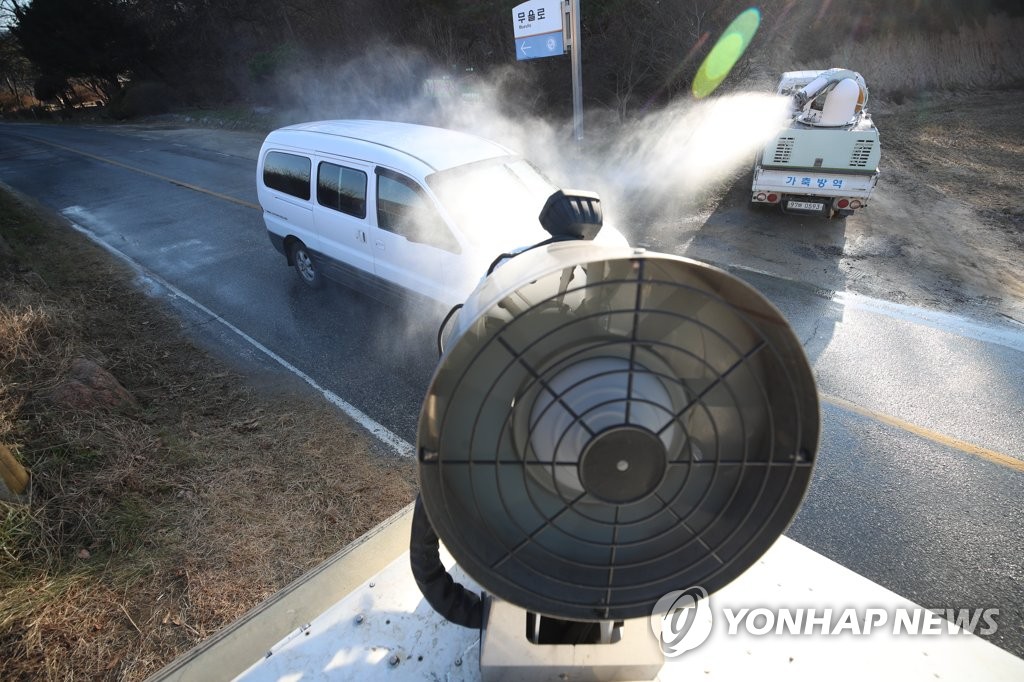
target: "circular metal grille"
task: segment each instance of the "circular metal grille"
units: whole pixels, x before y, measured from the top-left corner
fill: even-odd
[[[622,619],[649,615],[660,596],[697,585],[713,593],[751,566],[790,524],[809,483],[820,428],[816,388],[800,344],[779,312],[751,287],[722,271],[686,259],[643,253],[581,263],[571,248],[536,256],[547,274],[530,274],[462,327],[434,375],[420,419],[418,446],[423,501],[434,527],[459,564],[488,591],[526,609],[554,617],[581,620]]]

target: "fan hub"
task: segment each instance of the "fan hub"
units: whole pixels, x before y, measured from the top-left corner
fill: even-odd
[[[664,477],[667,465],[667,453],[663,442],[657,435],[644,428],[632,426],[622,426],[606,430],[596,435],[587,443],[579,460],[578,471],[580,480],[588,493],[599,500],[612,504],[625,504],[638,501],[652,494],[660,485]]]

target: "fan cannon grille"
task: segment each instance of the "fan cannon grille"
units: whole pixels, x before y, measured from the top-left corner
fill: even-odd
[[[819,433],[819,411],[814,380],[800,344],[781,314],[754,289],[725,272],[691,260],[627,249],[612,256],[594,247],[558,245],[537,254],[525,253],[497,271],[505,280],[491,285],[491,302],[461,324],[433,378],[420,419],[418,443],[422,497],[431,522],[458,563],[488,591],[526,609],[557,618],[594,621],[647,616],[664,593],[697,585],[713,593],[750,567],[790,524],[809,484]]]

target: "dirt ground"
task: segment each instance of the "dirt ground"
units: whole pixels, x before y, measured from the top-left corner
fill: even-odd
[[[32,473],[32,486],[22,504],[0,503],[0,680],[90,679],[133,680],[145,678],[410,502],[415,483],[412,462],[394,460],[332,407],[292,391],[253,384],[204,354],[188,340],[180,322],[139,291],[132,274],[67,226],[36,216],[10,197],[0,193],[0,443],[9,446]],[[74,409],[58,400],[59,388],[76,358],[89,358],[111,373],[134,396],[135,404]]]
[[[895,192],[882,192],[879,212],[864,232],[893,227],[907,239],[904,256],[907,261],[902,271],[923,269],[920,286],[946,293],[955,301],[990,303],[997,309],[1024,324],[1024,206],[1021,202],[1021,191],[1024,186],[1024,140],[1020,130],[1024,93],[1018,92],[980,93],[886,107],[878,115],[878,124],[890,151],[886,180],[891,179]]]
[[[1019,199],[1024,182],[1024,138],[1019,134],[1024,91],[938,94],[901,103],[872,102],[870,106],[882,140],[881,178],[869,207],[848,218],[829,221],[748,207],[750,171],[737,173],[731,185],[710,196],[704,204],[672,215],[655,218],[641,237],[653,248],[667,250],[722,264],[740,265],[836,291],[848,290],[886,300],[966,315],[990,321],[1024,323],[1024,206]]]

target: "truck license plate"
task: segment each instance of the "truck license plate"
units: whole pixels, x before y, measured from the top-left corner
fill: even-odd
[[[792,201],[787,201],[787,208],[796,210],[817,211],[822,211],[824,208],[824,204],[814,202]]]

